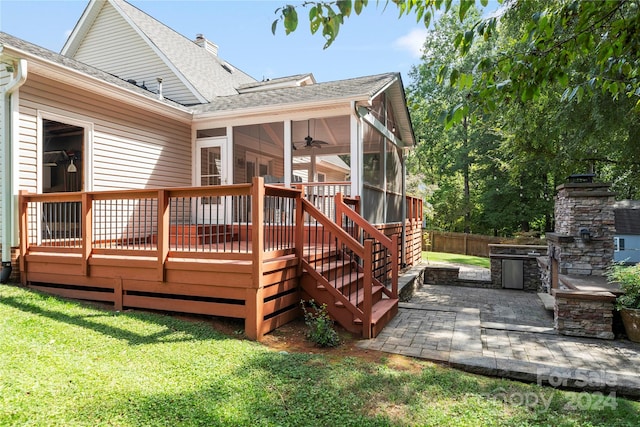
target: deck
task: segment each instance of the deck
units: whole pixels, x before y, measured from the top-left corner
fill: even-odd
[[[337,203],[341,203],[354,213],[357,202],[337,202],[332,190],[314,206],[302,196],[306,190],[265,185],[261,178],[250,184],[212,187],[46,194],[20,194],[20,277],[23,285],[66,297],[113,303],[115,310],[128,307],[200,314],[244,319],[246,336],[256,339],[300,315],[299,304],[302,297],[301,279],[312,267],[308,260],[323,258],[319,254],[334,253],[361,271],[367,262],[370,269],[378,274],[378,285],[391,289],[393,280],[397,280],[399,241],[393,240],[394,249],[370,246],[371,254],[365,255],[362,241],[365,231],[358,225],[341,215],[341,228],[317,207],[330,206],[334,217]],[[356,292],[356,318],[369,318],[375,302],[363,302],[365,282],[345,292]],[[411,209],[412,215],[418,214],[418,209]],[[342,297],[348,304],[351,297]]]

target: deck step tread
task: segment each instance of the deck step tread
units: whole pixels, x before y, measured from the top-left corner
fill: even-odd
[[[319,273],[324,275],[324,273],[341,268],[346,268],[351,267],[354,271],[356,268],[356,266],[349,262],[346,262],[342,260],[334,260],[327,262],[325,262],[318,266],[314,266]]]
[[[353,292],[346,297],[351,303],[357,306],[363,301],[364,297],[364,291],[361,289]],[[372,295],[374,295],[382,290],[383,286],[379,285],[374,285],[372,289]],[[336,301],[334,305],[337,307],[342,307],[345,305],[340,301]]]
[[[351,284],[355,283],[364,278],[364,273],[356,272],[352,272],[345,275],[343,275],[328,281],[332,286],[337,289],[341,289]]]
[[[387,299],[383,299],[374,304],[372,308],[372,325],[376,325],[395,305],[397,305],[399,300],[396,298],[391,298]],[[362,324],[362,319],[357,318],[353,322],[357,324]]]

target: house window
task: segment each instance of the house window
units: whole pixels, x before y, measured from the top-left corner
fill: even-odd
[[[271,174],[271,161],[267,158],[253,154],[254,153],[247,153],[245,161],[245,170],[246,182],[248,183],[252,182],[253,177],[258,176],[264,177]]]
[[[221,137],[226,136],[226,128],[215,128],[211,129],[205,129],[197,130],[197,134],[196,137],[199,138],[204,138]]]
[[[84,142],[85,128],[51,120],[43,119],[42,124],[43,131],[42,176],[42,193],[49,193],[82,191],[84,182]]]
[[[326,182],[326,175],[323,173],[318,173],[317,176],[317,182]]]
[[[615,252],[624,251],[625,249],[625,239],[623,238],[618,237],[614,237],[614,242]]]

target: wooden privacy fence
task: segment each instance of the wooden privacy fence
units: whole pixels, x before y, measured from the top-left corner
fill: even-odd
[[[489,257],[490,252],[489,248],[489,244],[497,244],[502,242],[503,238],[481,235],[477,235],[466,233],[459,233],[435,231],[428,231],[429,239],[429,245],[428,250],[435,252],[442,252],[476,256],[485,257]]]

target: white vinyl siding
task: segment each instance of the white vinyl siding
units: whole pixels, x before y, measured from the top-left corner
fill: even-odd
[[[171,121],[166,118],[86,93],[69,86],[52,83],[33,73],[21,89],[20,108],[20,188],[35,192],[37,188],[37,123],[38,111],[45,116],[50,113],[93,124],[93,143],[90,150],[85,147],[85,153],[93,152],[92,170],[88,172],[93,180],[93,191],[184,186],[191,185],[191,131],[188,125]]]
[[[132,79],[140,86],[144,83],[147,88],[156,93],[158,88],[157,78],[161,76],[164,97],[183,104],[190,104],[199,103],[198,99],[165,63],[158,57],[156,53],[110,4],[105,2],[103,8],[77,50],[73,58],[126,80]]]
[[[636,235],[622,235],[614,237],[614,262],[634,263],[633,264],[640,262],[640,236]]]

